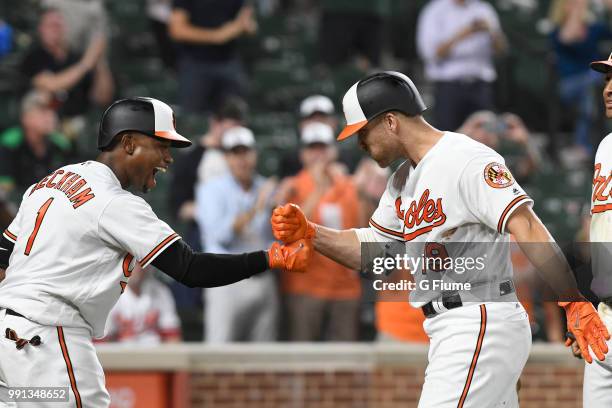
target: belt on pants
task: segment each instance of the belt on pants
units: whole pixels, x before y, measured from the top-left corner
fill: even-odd
[[[35,346],[39,346],[42,342],[41,338],[38,334],[34,336],[29,340],[19,337],[16,331],[12,329],[7,327],[5,330],[5,338],[15,342],[17,350],[21,350],[28,344]],[[23,315],[11,309],[5,309],[6,314],[18,317],[25,318]]]
[[[463,306],[463,302],[459,293],[442,294],[441,308],[440,305],[440,301],[438,300],[431,301],[421,307],[425,317],[430,318],[435,316],[445,311],[457,308]],[[515,287],[512,280],[509,280],[499,283],[499,295],[501,296],[513,293],[515,292]],[[438,308],[434,307],[434,301],[438,306]],[[441,312],[435,309],[443,309]]]

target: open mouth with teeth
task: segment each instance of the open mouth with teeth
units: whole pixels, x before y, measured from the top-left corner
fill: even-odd
[[[155,187],[157,183],[156,180],[156,176],[158,172],[165,173],[167,172],[167,168],[165,167],[158,166],[153,169],[153,170],[146,186],[145,185],[145,190],[148,191]]]

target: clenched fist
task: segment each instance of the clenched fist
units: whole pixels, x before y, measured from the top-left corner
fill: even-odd
[[[272,230],[275,238],[285,243],[290,243],[302,239],[311,240],[316,235],[315,225],[307,220],[306,216],[298,206],[294,204],[287,204],[275,208],[272,214],[271,220]]]
[[[312,252],[312,245],[310,240],[301,239],[292,243],[283,245],[276,242],[272,244],[268,252],[269,265],[271,269],[278,269],[296,272],[305,272],[309,263]]]

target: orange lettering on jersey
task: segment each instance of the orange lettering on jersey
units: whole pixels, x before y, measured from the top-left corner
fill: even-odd
[[[68,189],[67,189],[65,193],[68,198],[69,198],[80,189],[83,185],[87,183],[86,180],[82,179],[79,180],[75,183]]]
[[[605,202],[609,199],[611,191],[609,187],[612,180],[612,170],[608,176],[601,175],[601,163],[597,163],[595,166],[593,182],[593,188],[592,201],[593,203],[600,202]]]
[[[65,174],[55,186],[54,188],[60,190],[63,185],[63,184],[68,178],[74,174],[73,172],[69,172]]]
[[[44,187],[58,190],[64,192],[67,197],[72,204],[74,209],[76,209],[92,199],[95,198],[95,195],[90,187],[85,188],[87,181],[78,174],[71,172],[65,173],[58,183],[53,183],[53,180],[58,176],[64,173],[64,170],[59,169],[47,176],[36,185],[29,194],[35,193],[33,192]]]
[[[90,200],[94,198],[95,198],[95,194],[91,193],[92,189],[88,187],[88,188],[76,194],[71,197],[69,197],[71,203],[73,203],[73,208],[76,209]]]
[[[122,267],[123,273],[126,278],[129,278],[131,275],[133,270],[133,266],[130,270],[130,266],[134,258],[134,256],[128,253],[124,258],[122,265]]]
[[[66,192],[68,188],[70,188],[74,182],[80,178],[81,176],[77,174],[74,174],[70,179],[69,178],[59,191]]]
[[[50,176],[46,176],[37,184],[35,188],[34,187],[30,193],[30,195],[34,193],[36,191],[44,187],[46,182],[48,181],[49,177]]]
[[[64,170],[60,170],[62,169],[58,170],[53,173],[52,174],[48,182],[47,182],[45,187],[49,188],[53,188],[56,184],[57,183],[52,183],[56,176],[57,176],[64,173]]]
[[[429,232],[434,228],[444,224],[446,220],[446,216],[443,210],[441,197],[434,201],[430,197],[430,190],[426,189],[418,201],[416,200],[412,201],[406,211],[402,211],[399,206],[401,206],[401,198],[396,199],[396,211],[398,218],[402,219],[406,228],[410,230],[424,223],[429,224],[405,234],[404,235],[404,240],[409,241],[421,235]]]
[[[133,266],[130,270],[130,265],[131,265],[134,258],[134,256],[128,253],[124,258],[122,264],[122,269],[124,277],[129,278],[131,275],[133,270]],[[125,288],[129,282],[125,281],[120,281],[119,283],[121,287],[121,293],[124,293]]]
[[[403,220],[404,218],[404,212],[405,211],[401,210],[401,206],[402,202],[401,197],[398,197],[395,202],[395,205],[397,217]]]

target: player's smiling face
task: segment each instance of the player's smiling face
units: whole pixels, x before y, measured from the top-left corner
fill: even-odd
[[[608,118],[612,118],[612,72],[608,72],[605,77],[605,84],[603,92],[603,96],[606,116]]]
[[[173,160],[170,153],[171,142],[166,140],[156,138],[141,134],[136,134],[134,139],[135,147],[130,160],[130,168],[128,173],[130,180],[129,184],[140,188],[145,194],[156,186],[156,174],[160,171],[165,173]]]

